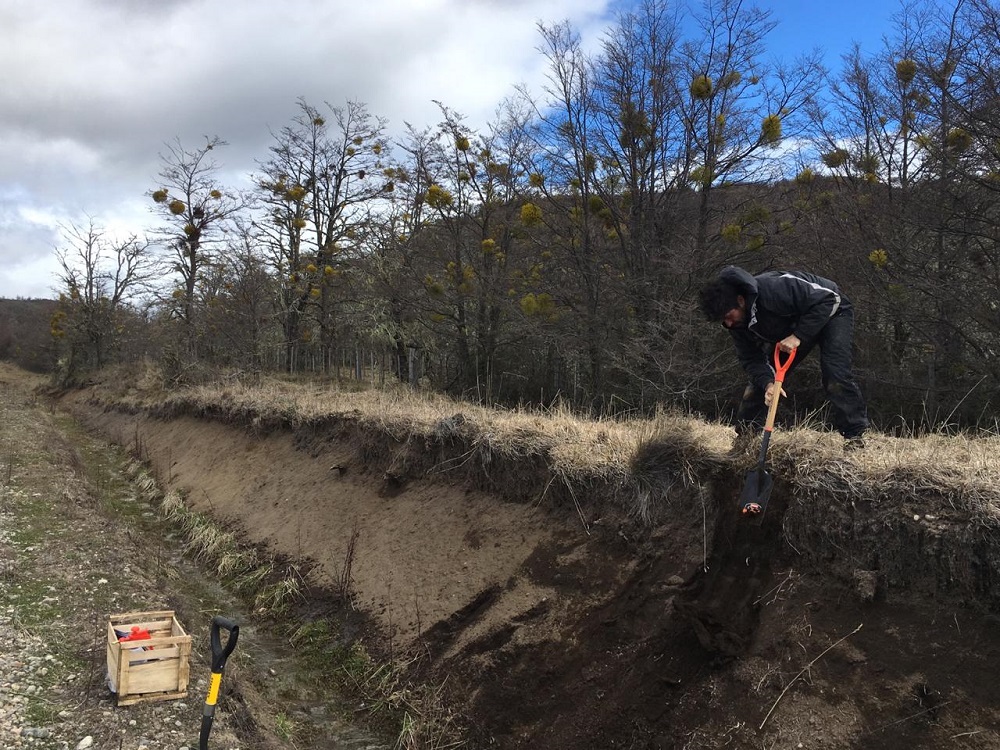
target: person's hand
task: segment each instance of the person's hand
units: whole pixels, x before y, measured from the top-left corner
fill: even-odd
[[[777,343],[780,350],[786,353],[790,352],[798,348],[801,344],[801,340],[796,335],[792,334]]]
[[[777,383],[771,382],[767,387],[765,391],[764,397],[765,405],[769,407],[773,398],[774,389]],[[781,397],[787,397],[787,393],[781,387]]]

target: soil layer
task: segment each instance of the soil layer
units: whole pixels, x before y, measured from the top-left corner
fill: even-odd
[[[453,469],[464,454],[368,434],[345,423],[328,429],[254,431],[193,417],[164,418],[95,409],[76,397],[73,409],[90,427],[123,444],[140,444],[163,481],[185,491],[189,502],[284,556],[314,562],[320,584],[349,584],[357,606],[377,618],[382,646],[419,655],[412,677],[437,686],[465,719],[469,747],[552,749],[605,748],[1000,748],[1000,626],[992,606],[991,571],[979,571],[972,579],[943,576],[941,567],[969,548],[970,531],[957,519],[932,527],[874,522],[855,507],[850,522],[856,542],[850,547],[825,524],[847,509],[803,508],[779,480],[762,524],[747,523],[735,510],[742,481],[737,471],[723,471],[700,489],[675,498],[654,525],[639,525],[616,509],[607,487],[563,491],[531,468],[494,464],[487,479]],[[879,570],[871,550],[881,551],[889,573]],[[898,516],[913,511],[901,497]]]

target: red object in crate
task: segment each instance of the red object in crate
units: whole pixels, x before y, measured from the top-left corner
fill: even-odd
[[[150,639],[151,636],[148,630],[137,625],[131,627],[130,632],[124,635],[119,636],[118,640],[121,642],[127,642]],[[152,650],[152,645],[147,649]],[[142,650],[147,650],[146,647]]]
[[[130,641],[146,639],[150,639],[151,637],[149,631],[136,625],[133,625],[129,633],[123,636],[119,637],[119,641]]]

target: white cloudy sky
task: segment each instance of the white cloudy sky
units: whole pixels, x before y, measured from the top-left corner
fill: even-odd
[[[592,49],[626,0],[0,0],[0,297],[52,297],[55,293],[60,225],[89,221],[114,233],[141,233],[153,223],[148,195],[161,168],[160,154],[177,138],[187,148],[200,147],[206,137],[218,136],[230,144],[216,154],[225,176],[244,179],[267,154],[272,135],[296,116],[299,97],[318,107],[361,101],[398,134],[406,122],[422,128],[441,120],[435,99],[464,115],[472,126],[486,123],[502,99],[523,83],[537,92],[546,74],[536,23],[569,20]],[[775,55],[787,58],[817,46],[826,49],[831,66],[859,35],[871,52],[902,0],[841,0],[836,4],[793,0],[756,0],[779,24],[768,45]],[[861,10],[844,11],[851,5],[864,8],[865,24],[857,25]]]
[[[228,173],[247,175],[266,154],[272,132],[291,122],[300,96],[315,106],[360,100],[398,132],[406,121],[418,127],[436,124],[441,117],[435,99],[467,116],[471,124],[485,122],[516,83],[537,86],[544,74],[536,23],[569,20],[586,37],[597,39],[609,20],[611,0],[46,0],[0,0],[0,297],[52,297],[57,284],[54,248],[60,244],[59,226],[89,220],[112,231],[141,231],[153,221],[146,194],[155,184],[165,146],[179,137],[184,146],[196,147],[215,134],[230,144],[216,158]]]

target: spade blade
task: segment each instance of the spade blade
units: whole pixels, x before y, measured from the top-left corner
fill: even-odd
[[[773,480],[770,474],[763,468],[756,468],[747,472],[743,489],[740,498],[740,506],[741,512],[750,517],[762,517],[766,509],[773,487]]]

